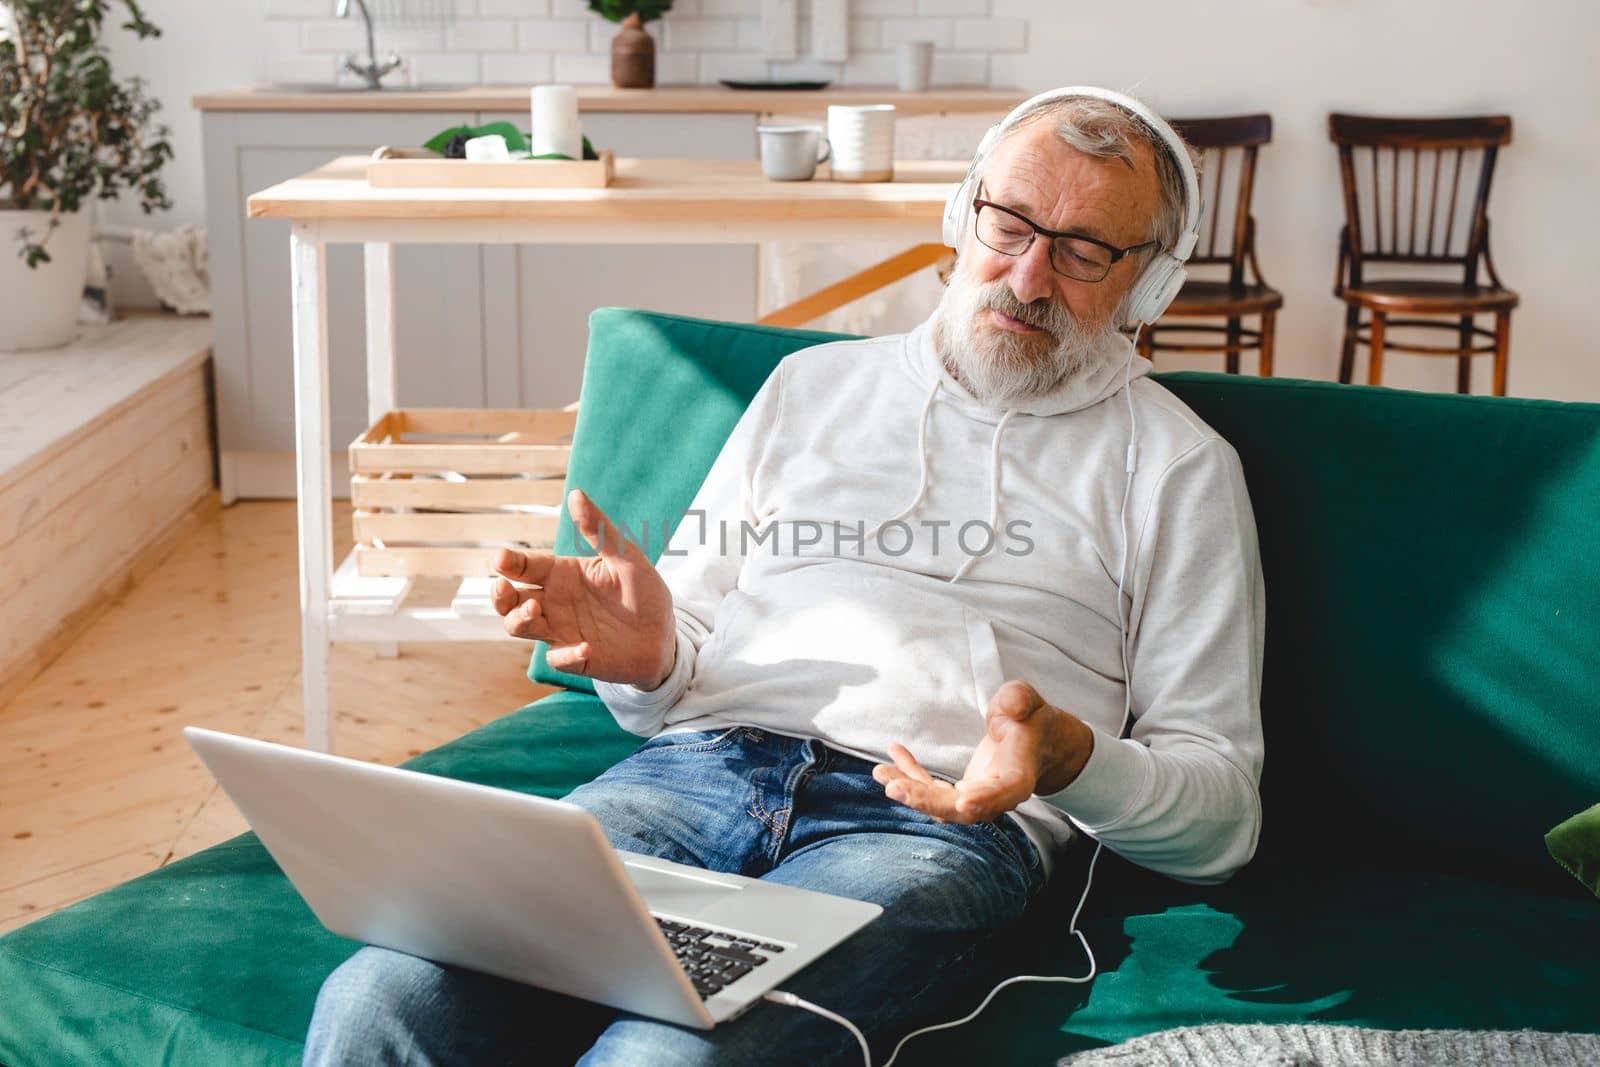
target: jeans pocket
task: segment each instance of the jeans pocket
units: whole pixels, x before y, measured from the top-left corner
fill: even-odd
[[[1035,891],[1042,886],[1042,860],[1032,840],[1015,817],[1007,814],[996,819],[978,824],[986,829],[1004,846],[1008,848],[1026,874]]]
[[[747,728],[740,726],[736,726],[718,731],[685,731],[659,734],[646,741],[640,750],[684,752],[710,752],[730,747],[738,741],[740,732]]]

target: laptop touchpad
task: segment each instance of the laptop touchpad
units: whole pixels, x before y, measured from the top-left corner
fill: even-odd
[[[630,879],[651,910],[684,916],[696,916],[728,896],[741,892],[743,885],[719,878],[715,873],[679,873],[660,870],[624,860],[624,867]]]

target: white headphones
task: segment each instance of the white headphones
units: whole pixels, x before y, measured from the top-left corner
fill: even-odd
[[[1005,130],[1022,114],[1044,101],[1061,97],[1090,97],[1108,101],[1137,117],[1162,140],[1182,176],[1185,193],[1184,227],[1176,248],[1159,251],[1152,257],[1130,291],[1127,304],[1130,325],[1156,321],[1175,298],[1188,276],[1184,265],[1196,244],[1202,209],[1198,178],[1191,158],[1175,131],[1148,107],[1126,95],[1098,87],[1072,86],[1044,92],[1028,99],[985,133],[964,179],[947,197],[943,220],[943,243],[959,251],[969,221],[982,166]]]

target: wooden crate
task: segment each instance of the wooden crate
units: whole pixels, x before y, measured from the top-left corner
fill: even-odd
[[[491,574],[497,551],[506,546],[550,548],[554,542],[576,415],[575,411],[535,409],[405,409],[388,413],[355,440],[349,448],[356,562],[359,575],[457,577]]]

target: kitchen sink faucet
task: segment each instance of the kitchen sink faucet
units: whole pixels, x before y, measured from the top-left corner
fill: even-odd
[[[367,53],[365,59],[353,52],[344,58],[342,69],[354,73],[364,80],[368,89],[377,90],[382,88],[381,78],[402,65],[402,59],[392,51],[380,61],[376,55],[372,19],[365,0],[354,0],[364,21]],[[348,18],[351,0],[338,0],[336,18]]]

